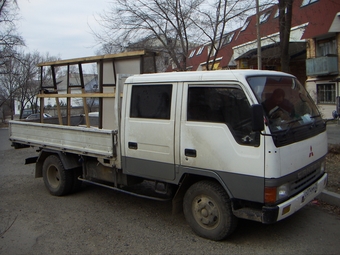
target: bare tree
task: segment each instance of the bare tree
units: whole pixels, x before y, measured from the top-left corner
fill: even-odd
[[[113,0],[111,9],[100,16],[99,22],[102,26],[103,30],[94,34],[102,45],[102,52],[107,53],[112,50],[120,52],[127,48],[131,49],[141,48],[146,49],[150,48],[166,54],[177,68],[177,70],[186,70],[188,54],[189,49],[203,43],[207,43],[210,47],[207,58],[207,70],[211,67],[216,60],[217,53],[225,41],[225,31],[230,30],[236,19],[243,19],[247,12],[254,8],[254,2],[246,0],[138,0],[134,1],[124,0]],[[213,63],[208,63],[212,56]]]
[[[243,20],[245,16],[249,12],[254,9],[254,4],[252,1],[244,0],[234,0],[230,1],[226,0],[216,0],[211,2],[210,4],[206,4],[198,10],[199,15],[197,19],[192,20],[192,21],[203,34],[208,38],[208,42],[209,48],[207,56],[206,67],[207,70],[212,69],[216,61],[216,58],[220,49],[223,45],[227,44],[230,39],[230,35],[226,35],[226,32],[230,32],[233,25],[238,20]]]
[[[33,112],[37,112],[37,101],[36,95],[38,94],[40,86],[38,80],[39,75],[39,70],[36,66],[39,61],[40,63],[40,57],[39,53],[35,52],[36,53],[28,53],[26,54],[22,53],[21,56],[22,56],[18,66],[17,85],[18,89],[18,93],[16,93],[16,99],[20,104],[20,119],[22,116],[23,111],[25,108],[29,104]]]
[[[21,36],[17,33],[15,22],[18,17],[17,9],[18,11],[17,0],[0,0],[0,23],[1,24],[0,29],[0,72],[4,72],[6,69],[5,64],[8,59],[16,56],[16,52],[15,47],[24,45],[24,41]]]
[[[16,70],[17,70],[18,61],[17,61],[13,58],[11,58],[4,62],[2,69],[3,69],[3,73],[0,77],[1,87],[2,98],[3,100],[0,105],[1,106],[6,106],[8,107],[10,111],[11,119],[13,119],[14,111],[14,101],[18,93],[18,89],[17,78],[18,74]]]
[[[107,47],[111,48],[113,47],[119,51],[128,47],[129,44],[150,38],[157,40],[162,49],[167,53],[179,70],[186,70],[186,60],[190,46],[189,37],[192,42],[198,41],[202,42],[201,34],[197,34],[197,29],[193,23],[194,17],[197,13],[197,9],[205,0],[137,0],[133,1],[125,0],[114,0],[111,9],[100,16],[100,23],[104,29],[100,33],[96,33],[97,39]]]
[[[4,74],[12,72],[9,66],[11,66],[11,59],[17,56],[16,47],[24,45],[24,41],[18,34],[16,28],[15,23],[18,17],[18,13],[17,12],[18,8],[16,0],[1,0],[0,3],[0,74]],[[5,88],[3,84],[0,84],[0,108],[2,108],[3,116],[3,121],[6,114],[7,109],[13,109],[13,101],[9,100],[11,97],[8,98],[8,93],[9,91],[12,96],[13,90],[8,91],[9,88]],[[7,82],[10,82],[11,79],[13,79],[13,76],[8,77]]]
[[[38,94],[40,87],[40,81],[41,77],[46,81],[47,80],[51,80],[51,71],[46,69],[42,76],[40,74],[40,70],[37,66],[38,62],[52,61],[57,59],[54,57],[49,57],[48,53],[45,57],[41,57],[38,52],[32,53],[23,53],[18,53],[16,57],[8,58],[3,67],[4,72],[0,76],[1,90],[0,90],[2,101],[0,107],[3,105],[7,105],[10,110],[11,120],[13,117],[15,112],[14,107],[15,107],[14,103],[16,100],[19,104],[20,110],[20,118],[22,115],[23,110],[29,104],[33,112],[37,112],[37,100],[36,95]]]
[[[279,19],[280,41],[280,52],[281,70],[284,72],[289,72],[289,64],[290,60],[289,51],[289,44],[291,27],[292,17],[292,10],[293,0],[280,0],[278,1],[279,13]]]

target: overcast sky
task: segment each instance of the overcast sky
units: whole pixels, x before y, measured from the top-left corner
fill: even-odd
[[[19,12],[21,19],[18,24],[18,29],[25,41],[27,46],[25,51],[30,52],[37,51],[44,55],[47,51],[52,56],[58,56],[64,59],[75,58],[95,55],[96,48],[93,47],[96,43],[90,28],[99,29],[95,17],[106,8],[109,6],[109,0],[19,0],[18,2],[20,8]]]

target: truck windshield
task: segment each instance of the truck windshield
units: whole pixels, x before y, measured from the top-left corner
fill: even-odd
[[[272,133],[280,133],[284,130],[286,134],[290,130],[305,126],[312,126],[322,121],[319,111],[311,98],[303,86],[294,77],[284,76],[257,76],[255,77],[249,77],[247,80],[256,96],[258,100],[263,106],[266,116],[266,121]]]

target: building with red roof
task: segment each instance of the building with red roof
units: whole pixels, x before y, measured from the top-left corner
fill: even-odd
[[[295,0],[293,3],[293,13],[290,40],[290,72],[298,78],[306,87],[314,98],[325,117],[329,117],[335,108],[337,99],[340,94],[340,79],[339,72],[340,62],[339,58],[340,54],[340,1],[336,0]],[[252,15],[247,18],[243,26],[224,35],[222,45],[217,54],[216,60],[212,69],[257,69],[257,44],[256,15]],[[281,70],[280,63],[280,43],[279,28],[278,5],[274,5],[260,12],[260,25],[261,45],[262,65],[261,69],[272,70]],[[199,46],[189,51],[189,55],[187,61],[188,70],[206,70],[207,63],[211,62],[214,56],[208,58],[209,44]],[[170,67],[167,71],[176,71]]]

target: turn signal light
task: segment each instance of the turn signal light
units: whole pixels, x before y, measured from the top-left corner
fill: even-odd
[[[277,187],[265,187],[265,195],[264,193],[265,197],[265,203],[274,203],[276,202],[277,192]]]

